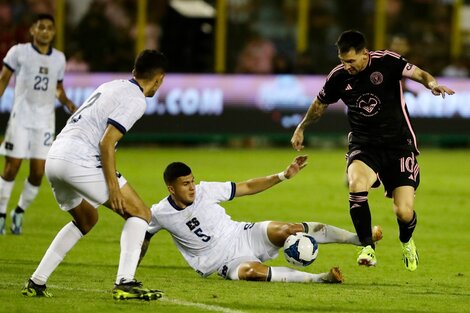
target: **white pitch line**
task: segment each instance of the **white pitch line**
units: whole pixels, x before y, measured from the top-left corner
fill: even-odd
[[[211,305],[182,300],[174,299],[166,297],[162,297],[159,301],[163,301],[173,303],[177,305],[193,307],[209,311],[221,312],[226,313],[244,313],[246,312],[231,309],[215,305]]]
[[[227,313],[247,313],[239,310],[235,310],[228,308],[220,306],[194,302],[190,301],[182,300],[174,298],[170,298],[165,295],[157,301],[162,301],[182,306],[194,307],[208,311]],[[54,288],[71,291],[78,291],[100,293],[109,293],[109,291],[101,289],[96,289],[76,288],[66,287],[52,284],[47,286]],[[0,286],[11,287],[19,287],[15,284],[7,283],[0,283]]]

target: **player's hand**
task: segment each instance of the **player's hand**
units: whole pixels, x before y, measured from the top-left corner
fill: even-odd
[[[109,192],[109,199],[108,201],[110,206],[112,210],[121,215],[124,215],[125,209],[125,200],[119,188],[118,190]]]
[[[303,141],[304,139],[303,130],[299,128],[296,128],[292,137],[291,140],[292,147],[297,151],[299,151],[303,149],[304,148]]]
[[[446,94],[451,95],[452,95],[456,92],[443,85],[438,85],[431,89],[432,94],[436,96],[437,96],[441,95],[443,99],[444,98]]]
[[[284,172],[284,174],[287,179],[291,179],[293,177],[301,170],[306,167],[308,163],[307,162],[308,156],[306,155],[300,155],[302,156],[297,156]]]

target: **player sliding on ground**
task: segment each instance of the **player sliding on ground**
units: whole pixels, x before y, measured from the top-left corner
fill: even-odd
[[[253,223],[233,221],[219,203],[237,197],[259,193],[272,187],[282,181],[293,177],[307,165],[307,156],[299,156],[281,173],[237,183],[229,182],[200,182],[197,186],[191,170],[186,164],[178,162],[169,164],[164,172],[164,179],[170,195],[151,207],[152,217],[142,248],[141,261],[146,253],[152,236],[163,228],[171,234],[177,247],[190,266],[204,278],[217,271],[224,278],[234,280],[270,281],[279,282],[300,282],[341,283],[343,278],[339,268],[333,267],[327,272],[316,274],[299,271],[285,267],[270,267],[261,262],[276,258],[280,249],[289,235],[299,232],[305,232],[313,236],[318,243],[346,243],[356,245],[361,244],[356,234],[333,226],[314,222],[298,223],[275,222],[269,221]],[[381,228],[374,228],[375,241],[381,239]]]

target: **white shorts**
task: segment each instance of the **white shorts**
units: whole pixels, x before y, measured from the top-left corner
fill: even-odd
[[[280,247],[275,246],[269,239],[267,233],[267,228],[270,221],[263,221],[265,222],[251,223],[242,223],[240,228],[237,234],[232,234],[231,238],[235,238],[238,240],[233,240],[230,247],[226,247],[225,252],[228,252],[223,265],[219,267],[218,272],[219,275],[227,279],[238,280],[238,269],[241,264],[247,262],[262,262],[276,258],[279,254]]]
[[[37,129],[27,128],[19,125],[8,123],[4,140],[0,147],[0,154],[11,157],[21,159],[45,159],[54,139],[54,129]]]
[[[90,168],[81,166],[64,160],[59,159],[47,158],[45,168],[45,174],[52,188],[53,193],[61,209],[67,211],[78,206],[84,199],[96,208],[105,202],[109,199],[109,194],[108,189],[103,172],[101,168]],[[116,173],[119,185],[122,188],[127,182],[125,178],[120,174]]]

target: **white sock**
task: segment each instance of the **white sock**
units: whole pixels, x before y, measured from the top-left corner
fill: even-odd
[[[270,267],[271,276],[269,281],[274,282],[323,282],[322,277],[326,274],[314,274],[295,270],[290,268],[284,267]]]
[[[119,264],[116,281],[117,285],[123,280],[124,282],[133,281],[140,254],[142,245],[148,225],[146,221],[138,217],[130,217],[125,222],[121,236],[121,248]]]
[[[18,205],[21,209],[26,210],[32,202],[36,197],[39,191],[39,186],[35,186],[33,185],[26,179],[24,183],[23,191],[22,192],[19,200]]]
[[[346,243],[360,246],[361,244],[358,237],[356,233],[353,233],[343,229],[333,226],[321,223],[313,222],[307,222],[302,224],[304,224],[304,229],[307,224],[306,232],[314,237],[318,243]]]
[[[5,181],[1,176],[0,179],[0,213],[6,214],[7,207],[14,185],[14,181]]]
[[[34,283],[42,285],[46,283],[49,277],[61,262],[70,249],[84,236],[72,221],[63,227],[56,236],[49,247],[42,259],[36,270],[31,277]]]

